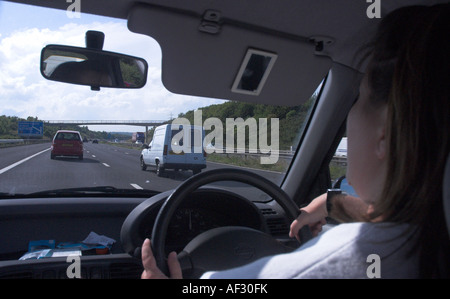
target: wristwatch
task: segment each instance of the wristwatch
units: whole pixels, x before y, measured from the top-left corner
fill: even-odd
[[[345,194],[341,189],[328,189],[327,192],[326,207],[328,215],[329,214],[332,208],[332,205],[333,197],[338,195]]]

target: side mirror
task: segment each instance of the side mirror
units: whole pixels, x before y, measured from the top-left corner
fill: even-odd
[[[142,147],[144,149],[148,149],[151,147],[149,145],[145,144],[143,144]]]
[[[49,80],[74,84],[85,85],[91,86],[91,90],[98,90],[102,87],[119,88],[141,88],[146,84],[148,65],[144,59],[127,55],[90,48],[84,48],[60,45],[47,45],[41,52],[40,70],[43,77]]]
[[[340,189],[346,193],[353,196],[358,197],[354,189],[348,182],[348,181],[345,176],[341,176],[343,177],[338,178],[334,184],[333,183],[333,188]]]

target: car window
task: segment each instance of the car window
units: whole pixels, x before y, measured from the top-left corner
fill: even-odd
[[[346,178],[346,173],[348,164],[347,163],[347,136],[345,135],[341,139],[335,152],[332,159],[329,164],[329,168],[331,180],[331,187],[340,189],[346,193],[353,196],[358,197],[358,195],[353,188],[349,183]]]
[[[102,185],[120,188],[137,188],[161,191],[172,189],[196,173],[210,169],[229,167],[245,168],[256,172],[279,184],[283,181],[317,99],[321,84],[310,99],[299,99],[299,105],[291,107],[257,104],[174,94],[167,90],[161,82],[161,52],[158,44],[148,37],[130,32],[124,20],[81,14],[80,18],[72,17],[65,11],[34,7],[11,3],[2,3],[0,10],[0,73],[3,78],[0,82],[0,140],[0,193],[28,193],[63,188],[89,187]],[[97,30],[105,33],[105,43],[103,49],[137,56],[146,59],[149,65],[147,83],[144,88],[132,90],[103,88],[99,91],[93,91],[88,87],[45,80],[39,73],[40,52],[47,44],[60,44],[84,47],[85,32],[89,30]],[[185,127],[171,130],[170,142],[175,143],[174,135],[190,128],[186,124],[203,126],[203,133],[192,129],[190,139],[192,145],[201,144],[203,148],[202,157],[190,157],[186,151],[163,162],[163,158],[175,151],[165,151],[165,136],[163,130],[155,134],[157,127],[178,122],[184,122]],[[78,131],[81,135],[70,133],[57,133],[56,140],[84,140],[83,159],[63,155],[51,160],[50,153],[51,142],[58,130]],[[51,181],[46,175],[38,174],[35,165],[42,165],[43,171],[54,171]],[[20,168],[33,170],[23,172],[17,167],[9,167],[33,155],[33,157],[20,164]],[[29,132],[25,135],[19,126],[21,121]],[[182,147],[185,142],[184,137],[178,140],[178,145]],[[164,170],[163,175],[158,176],[158,166]],[[79,177],[73,173],[84,173]]]
[[[331,179],[333,184],[346,175],[347,163],[347,138],[345,135],[340,141],[338,146],[331,161],[329,165]]]
[[[81,141],[79,134],[75,133],[63,133],[59,132],[61,133],[57,133],[56,138],[58,140],[66,140]]]

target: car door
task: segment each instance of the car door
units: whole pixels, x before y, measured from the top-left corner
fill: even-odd
[[[150,163],[151,161],[150,156],[153,140],[149,143],[148,148],[144,148],[142,151],[142,157],[146,165],[150,165],[152,163]]]
[[[162,161],[164,143],[165,141],[166,126],[161,126],[155,130],[151,143],[149,144],[149,148],[147,151],[147,160],[144,160],[146,164],[152,166],[156,166],[156,161]]]

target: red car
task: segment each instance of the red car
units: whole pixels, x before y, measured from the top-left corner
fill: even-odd
[[[81,136],[78,131],[62,130],[58,130],[54,136],[51,148],[51,159],[53,159],[57,156],[77,156],[81,161],[83,158],[83,144]]]

